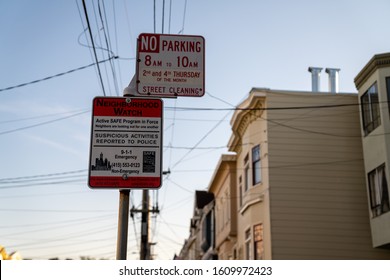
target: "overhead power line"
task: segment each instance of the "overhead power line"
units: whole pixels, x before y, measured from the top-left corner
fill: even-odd
[[[0,212],[37,212],[56,213],[89,213],[106,212],[110,213],[110,212],[114,213],[116,211],[110,210],[103,210],[99,209],[87,210],[81,209],[77,210],[71,209],[23,209],[17,208],[19,209],[4,208],[0,208]]]
[[[6,120],[2,120],[1,119],[0,124],[11,123],[26,121],[30,121],[35,119],[39,119],[56,116],[63,115],[72,114],[74,113],[86,111],[88,109],[77,109],[79,110],[75,110],[64,112],[60,112],[49,114],[40,115],[36,116],[27,117],[15,119]],[[210,121],[212,121],[211,119]]]
[[[0,182],[0,186],[4,184],[14,184],[27,183],[38,182],[42,182],[52,180],[54,179],[52,178],[47,177],[45,178],[28,179],[22,180],[10,181]],[[83,178],[87,176],[83,174],[79,174],[81,175],[73,175],[61,176],[55,177],[56,180],[61,179],[68,179]]]
[[[179,34],[183,34],[184,32],[185,23],[186,17],[187,4],[187,0],[185,0],[184,7],[183,17],[182,26],[181,30],[177,33]]]
[[[28,179],[44,177],[61,176],[71,174],[79,173],[89,171],[86,169],[83,169],[79,170],[75,170],[63,172],[53,173],[47,174],[43,174],[28,176],[12,177],[4,178],[0,178],[0,181],[4,181],[24,179]]]
[[[58,221],[57,220],[53,222],[53,221],[41,223],[18,224],[8,225],[4,225],[0,226],[1,229],[8,228],[14,229],[19,228],[34,228],[42,226],[51,226],[55,225],[56,227],[63,226],[67,226],[77,224],[81,222],[82,223],[95,222],[96,220],[100,220],[105,219],[109,217],[111,217],[116,214],[104,214],[106,215],[101,215],[94,217],[72,219],[70,219]]]
[[[92,32],[86,7],[85,0],[82,0],[84,12],[85,14],[87,25],[90,36],[91,42],[93,49],[95,59],[99,76],[102,89],[104,97],[105,96],[106,96],[104,85],[100,69],[98,61],[98,59],[94,42],[92,34]]]
[[[110,50],[112,49],[108,23],[106,13],[105,4],[104,6],[104,1],[102,1],[103,11],[103,13],[101,7],[100,2],[99,0],[98,3],[98,10],[101,23],[105,41],[107,49],[108,49],[109,57],[113,52]],[[118,83],[116,75],[115,67],[114,63],[110,60],[110,64],[113,77],[113,81],[117,97],[118,95],[119,97],[119,90]],[[105,21],[104,19],[103,21],[103,15],[104,13],[104,17]],[[105,24],[104,25],[104,20],[105,22]]]
[[[229,114],[231,112],[228,112],[221,120],[206,133],[194,146],[190,149],[189,150],[186,154],[175,163],[172,168],[176,167],[177,165],[183,161],[185,157],[186,157],[196,148],[216,129]]]
[[[86,181],[86,177],[85,179],[63,180],[59,181],[44,182],[24,184],[7,186],[0,186],[0,189],[7,189],[24,188],[40,186],[49,186],[53,185],[64,184],[80,182],[84,182]]]
[[[93,63],[83,66],[60,73],[43,78],[20,84],[13,86],[8,87],[0,89],[0,92],[22,87],[33,84],[38,83],[44,81],[62,76],[68,74],[81,70],[88,68],[92,66],[97,65],[101,63],[104,63],[113,59],[117,59],[120,57],[116,56],[114,56],[107,59]]]
[[[207,107],[209,108],[202,107],[204,108],[196,107],[166,107],[164,108],[170,110],[191,111],[258,111],[283,110],[314,109],[335,108],[340,107],[357,106],[361,104],[357,103],[344,103],[346,104],[326,105],[322,105],[302,106],[280,107],[261,107],[257,108],[257,107],[242,108],[238,107],[224,108],[213,108]]]
[[[67,116],[51,120],[43,122],[36,124],[18,128],[0,132],[0,136],[1,135],[7,134],[23,130],[40,126],[55,122],[70,118],[80,115],[90,112],[90,110],[85,110],[87,111],[84,111]]]

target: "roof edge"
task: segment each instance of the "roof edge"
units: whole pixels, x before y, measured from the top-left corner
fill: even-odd
[[[384,53],[380,54],[377,54],[373,56],[357,75],[354,80],[355,85],[358,90],[362,87],[362,86],[374,72],[380,68],[386,67],[390,67],[390,53]]]

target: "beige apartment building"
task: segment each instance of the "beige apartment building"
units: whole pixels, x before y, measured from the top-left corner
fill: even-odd
[[[213,233],[214,224],[215,220],[214,215],[215,201],[213,193],[205,191],[196,191],[195,193],[193,217],[191,218],[190,225],[190,234],[188,239],[186,239],[179,255],[174,257],[174,259],[189,260],[201,260],[216,259],[217,255],[215,251],[215,236]]]
[[[381,248],[390,248],[390,222],[389,187],[388,180],[390,172],[390,53],[386,53],[374,56],[360,72],[355,79],[355,84],[358,90],[359,99],[361,106],[361,130],[363,149],[364,164],[366,177],[367,193],[369,204],[369,212],[372,238],[374,247]]]
[[[354,79],[359,93],[338,93],[335,84],[338,69],[325,69],[329,75],[331,92],[321,92],[314,82],[312,91],[290,91],[253,88],[246,99],[238,106],[231,120],[232,134],[228,144],[231,154],[222,155],[207,190],[214,195],[213,224],[211,230],[216,237],[212,248],[221,259],[390,259],[390,223],[388,179],[390,151],[389,131],[390,69],[390,54],[374,57]],[[320,72],[321,68],[309,69],[313,75]]]
[[[235,113],[231,122],[233,133],[229,142],[230,150],[237,154],[237,229],[236,257],[240,259],[390,259],[390,250],[373,249],[370,231],[360,124],[359,109],[356,94],[336,93],[278,91],[254,88],[247,99],[237,107],[250,110],[240,110]]]
[[[215,206],[214,210],[215,222],[215,226],[214,230],[215,234],[215,249],[218,254],[218,259],[227,260],[234,258],[233,252],[235,247],[237,234],[237,196],[236,155],[222,155],[209,186],[208,191],[214,194],[215,198]]]

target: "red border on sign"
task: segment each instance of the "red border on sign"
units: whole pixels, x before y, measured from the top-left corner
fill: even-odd
[[[137,39],[137,58],[136,63],[137,91],[140,95],[144,96],[148,96],[160,98],[167,97],[203,97],[206,91],[205,86],[205,37],[198,35],[189,35],[167,34],[145,33],[140,33]],[[172,86],[166,84],[170,82],[147,84],[149,85],[146,86],[156,88],[156,90],[161,90],[161,88],[164,88],[164,92],[159,93],[147,92],[142,92],[139,88],[141,85],[140,61],[141,63],[140,54],[143,53],[160,53],[160,43],[165,37],[197,38],[202,40],[203,44],[203,68],[202,66],[203,79],[201,89],[201,94],[176,92],[175,90],[171,91],[169,88],[175,89],[176,87],[173,83]],[[147,38],[148,46],[146,47],[142,45],[142,38]],[[174,68],[161,68],[161,71],[174,71]],[[197,89],[198,87],[191,86],[187,89]],[[152,42],[152,37],[153,39],[153,45]]]
[[[104,97],[96,97],[93,102],[93,116],[102,116],[111,117],[126,116],[126,112],[132,113],[136,115],[138,111],[142,111],[142,116],[138,117],[151,117],[162,118],[162,102],[160,99],[122,98],[118,98],[114,97],[110,98]]]
[[[151,189],[151,188],[155,189],[160,188],[161,184],[161,177],[130,177],[125,180],[123,178],[115,176],[91,176],[89,179],[89,184],[91,188],[138,188],[142,189],[143,188]]]
[[[92,121],[91,130],[91,139],[88,184],[91,189],[157,189],[161,187],[162,183],[162,152],[160,149],[159,171],[150,176],[146,173],[142,174],[143,176],[138,176],[129,175],[125,179],[126,173],[118,176],[97,176],[96,174],[92,175],[91,165],[92,161],[91,155],[92,155],[94,126],[96,117],[117,117],[135,119],[160,118],[161,127],[159,131],[160,135],[160,140],[159,147],[162,147],[163,110],[163,100],[156,98],[122,97],[95,97],[93,100]]]

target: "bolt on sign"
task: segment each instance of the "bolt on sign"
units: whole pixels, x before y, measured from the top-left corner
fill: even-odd
[[[92,121],[90,155],[89,172],[89,178],[88,183],[91,188],[148,189],[156,189],[161,186],[162,162],[162,127],[163,103],[161,99],[153,98],[148,99],[131,97],[96,97],[93,101]]]
[[[200,36],[178,35],[171,35],[143,33],[138,36],[136,73],[137,79],[137,90],[139,94],[144,95],[163,97],[187,96],[192,97],[200,97],[204,95],[205,91],[205,42],[204,37]]]

